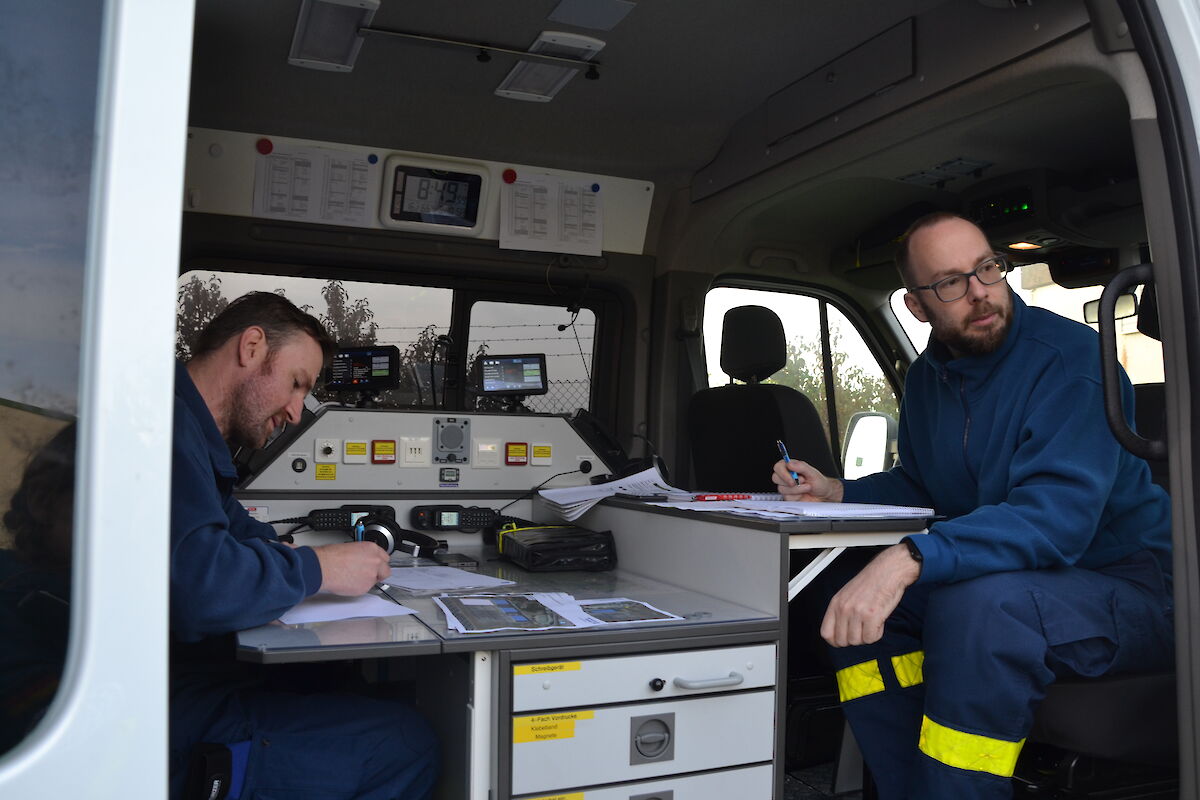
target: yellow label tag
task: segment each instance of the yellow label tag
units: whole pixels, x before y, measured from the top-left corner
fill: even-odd
[[[550,796],[546,796],[535,798],[531,798],[528,800],[584,800],[585,795],[582,791],[577,793],[561,794]]]
[[[534,445],[532,448],[532,454],[534,458],[552,458],[552,445]]]
[[[347,441],[345,444],[345,455],[367,455],[367,442],[363,441]]]
[[[536,664],[518,665],[513,667],[513,675],[519,675],[540,674],[570,671],[577,671],[581,670],[581,662],[577,661],[575,662],[563,662],[540,664]]]
[[[396,443],[392,440],[381,440],[374,443],[375,451],[376,455],[395,455],[396,451]]]
[[[594,718],[594,712],[590,710],[584,711],[568,712],[513,718],[513,743],[524,743],[559,739],[574,738],[575,721]]]
[[[336,464],[317,464],[315,467],[315,478],[318,480],[336,480]]]

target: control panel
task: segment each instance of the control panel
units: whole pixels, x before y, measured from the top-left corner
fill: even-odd
[[[490,413],[457,413],[357,408],[329,405],[320,408],[311,424],[241,488],[255,491],[268,490],[340,492],[379,491],[526,491],[553,477],[553,487],[586,485],[590,477],[607,471],[606,466],[562,416]],[[462,510],[458,530],[464,517],[474,529],[481,529],[469,508]]]

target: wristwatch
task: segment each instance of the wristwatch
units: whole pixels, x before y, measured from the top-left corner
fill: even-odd
[[[918,564],[922,564],[923,560],[923,554],[910,536],[902,540],[907,548],[910,555]]]

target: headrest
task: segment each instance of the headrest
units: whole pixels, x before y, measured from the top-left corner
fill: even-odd
[[[1138,312],[1137,329],[1146,336],[1161,341],[1161,333],[1155,284],[1152,282],[1145,284],[1139,303]]]
[[[760,306],[742,306],[729,309],[724,316],[723,323],[720,364],[723,371],[739,381],[757,382],[767,378],[784,367],[786,360],[786,344],[783,326],[778,316],[770,309]]]

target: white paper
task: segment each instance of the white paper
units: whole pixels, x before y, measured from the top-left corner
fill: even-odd
[[[452,567],[438,566],[434,567],[415,567],[393,568],[387,581],[388,585],[412,592],[450,591],[463,589],[486,588],[508,585],[512,585],[514,581],[497,578]]]
[[[501,219],[499,243],[500,248],[597,256],[601,255],[603,240],[603,200],[600,192],[594,191],[592,182],[575,182],[548,175],[524,175],[516,181],[502,185],[500,196],[500,215]]]
[[[254,208],[257,216],[272,218],[354,226],[369,226],[375,204],[367,202],[373,197],[370,187],[371,168],[366,157],[330,148],[310,148],[289,152],[277,151],[256,160]]]
[[[347,619],[361,617],[382,617],[408,615],[416,612],[391,600],[370,594],[357,597],[346,597],[328,594],[316,594],[307,598],[280,617],[280,621],[286,624],[297,624]]]
[[[606,626],[638,623],[651,621],[682,620],[680,616],[666,612],[647,603],[626,598],[607,598],[578,601],[582,611],[596,621],[595,626]]]
[[[767,501],[746,500],[740,501],[682,502],[655,502],[649,504],[669,508],[678,508],[696,511],[716,511],[781,520],[801,518],[818,519],[877,519],[922,518],[934,516],[934,510],[929,508],[855,503],[807,502],[797,501]]]
[[[605,498],[620,493],[624,494],[645,495],[661,494],[691,496],[693,493],[670,486],[662,477],[655,466],[634,475],[607,483],[602,484],[541,490],[539,494],[555,512],[568,521],[576,520],[588,510]]]

